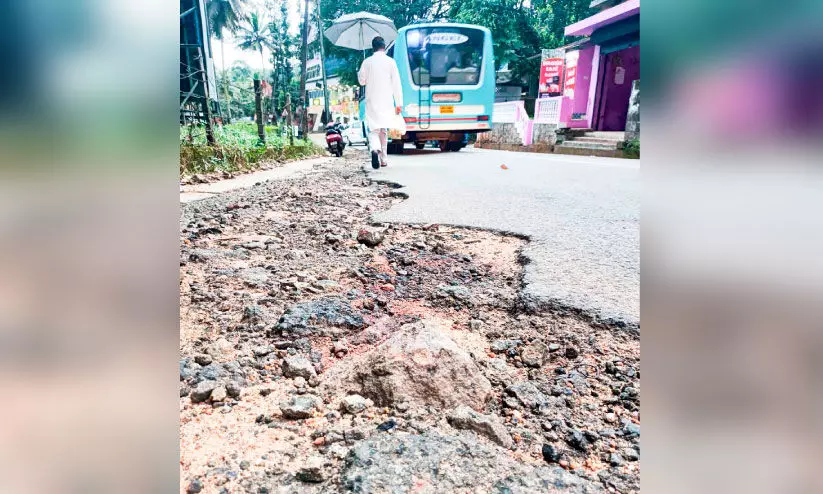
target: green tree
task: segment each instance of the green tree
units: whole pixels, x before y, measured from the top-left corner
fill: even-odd
[[[375,3],[365,0],[320,0],[326,29],[330,26],[333,20],[344,14],[362,11],[367,11],[383,15],[393,20],[398,29],[418,20],[448,18],[458,22],[480,25],[489,28],[493,36],[495,63],[497,69],[508,62],[515,78],[534,77],[538,74],[541,50],[545,48],[556,48],[573,41],[564,36],[564,27],[592,14],[589,4],[591,0],[472,0],[408,0],[401,2],[389,2]],[[336,47],[324,39],[326,55],[346,60],[345,68],[340,75],[344,84],[357,85],[356,72],[362,60],[362,54],[354,50]]]
[[[523,42],[524,34],[518,30],[524,28],[530,29],[528,23],[523,22],[526,14],[519,0],[457,0],[452,6],[450,13],[450,18],[461,23],[480,25],[486,27],[491,31],[494,44],[494,55],[498,66],[517,57],[524,48]]]
[[[447,12],[448,0],[406,0],[402,2],[380,2],[376,3],[365,0],[320,0],[323,16],[324,27],[329,28],[334,20],[347,13],[366,11],[385,16],[392,19],[398,29],[407,25],[417,20],[444,17]],[[339,73],[342,84],[357,85],[357,73],[363,58],[362,52],[335,46],[326,39],[323,39],[326,56],[345,60],[344,69]],[[314,42],[315,50],[319,50],[318,40]]]
[[[253,116],[255,107],[254,100],[253,80],[254,74],[253,70],[245,63],[241,61],[235,61],[229,70],[221,71],[218,75],[218,83],[223,87],[227,88],[230,95],[229,102],[231,114],[236,118],[247,118]]]
[[[213,37],[219,40],[223,40],[225,31],[233,32],[236,30],[244,16],[243,9],[243,3],[239,0],[208,0],[206,6],[206,12],[211,33]]]
[[[449,16],[456,21],[486,26],[491,30],[494,41],[495,63],[498,68],[508,62],[515,78],[527,77],[536,77],[539,70],[541,50],[563,46],[572,41],[564,36],[565,27],[592,14],[589,5],[591,0],[533,0],[527,4],[521,0],[456,0],[451,5]]]
[[[261,70],[257,77],[261,80],[266,81],[271,78],[266,77],[267,68],[264,55],[264,47],[273,51],[272,38],[272,34],[269,23],[264,21],[261,15],[254,11],[238,28],[238,47],[243,50],[254,51],[258,51],[261,58]],[[266,113],[269,106],[265,100],[262,103],[262,108],[263,120],[267,121]]]
[[[211,36],[220,41],[222,70],[226,72],[225,61],[225,54],[224,45],[226,32],[235,32],[244,16],[243,6],[240,0],[208,0],[206,6],[206,13]],[[231,107],[231,96],[228,86],[224,84],[223,88],[228,118],[230,122],[232,116]]]
[[[291,61],[295,57],[294,48],[297,42],[294,36],[289,33],[290,26],[288,22],[288,8],[286,0],[281,0],[279,14],[271,23],[270,28],[272,35],[272,64],[274,69],[272,75],[274,106],[277,115],[281,114],[285,105],[286,95],[291,89],[294,72]],[[292,95],[292,100],[296,101],[298,95],[295,91]]]
[[[265,74],[266,66],[264,55],[264,48],[271,48],[271,33],[269,24],[263,21],[261,14],[254,12],[238,26],[237,45],[240,49],[250,51],[258,51],[261,58],[261,69],[263,72],[259,74],[260,79],[265,79],[264,74]]]
[[[566,44],[570,41],[565,37],[564,32],[565,27],[587,17],[593,13],[589,7],[591,0],[534,0],[531,9],[534,14],[534,28],[539,37],[539,41],[547,45],[541,48],[555,48]]]
[[[518,75],[536,77],[539,72],[540,58],[535,56],[540,54],[540,49],[557,48],[574,41],[564,35],[565,27],[593,14],[593,10],[589,8],[590,0],[535,0],[531,5],[530,11],[533,29],[534,42],[538,49],[522,58],[515,60],[512,66],[513,72]]]

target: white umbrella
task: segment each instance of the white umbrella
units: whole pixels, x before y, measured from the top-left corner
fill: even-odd
[[[383,37],[387,45],[397,38],[397,30],[392,20],[384,16],[363,12],[342,15],[325,31],[325,35],[334,45],[359,50],[365,50],[371,47],[372,40],[377,36]]]

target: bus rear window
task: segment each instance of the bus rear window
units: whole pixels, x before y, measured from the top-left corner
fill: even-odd
[[[408,55],[412,78],[416,85],[478,85],[483,57],[484,32],[476,29],[457,27],[423,27],[406,31],[406,41],[408,49]]]

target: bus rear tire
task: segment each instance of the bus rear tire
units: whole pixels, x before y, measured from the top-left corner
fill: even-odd
[[[415,148],[419,150],[425,149],[424,148],[426,144],[424,140],[423,142],[415,142]]]
[[[388,154],[403,154],[404,146],[404,141],[393,141],[388,144],[387,149]]]
[[[461,150],[463,146],[462,147],[462,143],[458,142],[450,142],[448,145],[448,150],[452,152],[457,152]]]

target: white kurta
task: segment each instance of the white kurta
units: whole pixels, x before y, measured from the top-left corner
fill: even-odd
[[[395,106],[403,106],[403,100],[402,89],[399,72],[395,61],[383,51],[378,51],[364,61],[358,73],[359,84],[366,86],[366,122],[370,129],[386,128],[391,129],[400,129],[404,127],[402,117],[395,114]]]

